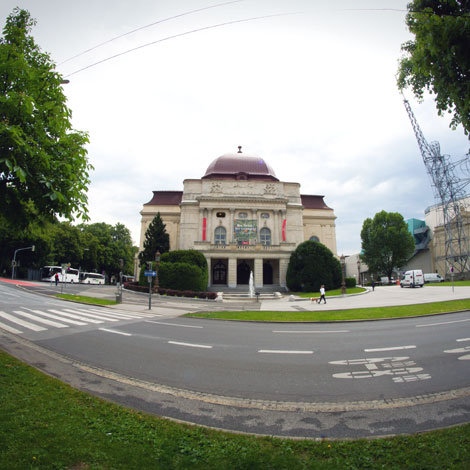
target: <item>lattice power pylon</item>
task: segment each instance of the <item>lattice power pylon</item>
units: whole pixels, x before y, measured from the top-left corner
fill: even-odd
[[[404,104],[411,122],[421,153],[427,171],[430,177],[436,201],[442,211],[442,225],[444,232],[444,249],[440,251],[436,261],[445,261],[446,274],[459,274],[465,277],[470,270],[470,239],[468,222],[464,221],[464,215],[468,216],[468,199],[463,188],[469,184],[470,180],[458,177],[454,170],[465,163],[464,159],[453,164],[448,155],[441,155],[439,142],[428,143],[424,137],[408,101],[404,98]]]

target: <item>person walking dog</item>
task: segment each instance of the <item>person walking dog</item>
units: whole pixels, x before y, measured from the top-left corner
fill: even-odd
[[[322,298],[325,304],[326,304],[325,291],[324,285],[321,285],[320,292],[320,297],[318,301],[318,302],[320,305]]]

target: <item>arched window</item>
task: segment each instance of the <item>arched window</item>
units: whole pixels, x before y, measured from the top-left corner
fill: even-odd
[[[316,236],[311,236],[309,240],[312,241],[316,242],[320,242],[319,238]]]
[[[271,245],[271,232],[269,228],[263,227],[260,231],[260,243],[264,245]]]
[[[214,243],[217,244],[226,244],[226,230],[223,226],[219,226],[215,229],[214,238]]]

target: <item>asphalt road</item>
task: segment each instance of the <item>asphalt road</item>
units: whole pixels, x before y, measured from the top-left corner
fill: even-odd
[[[120,403],[152,413],[217,428],[270,435],[322,438],[369,437],[429,430],[470,421],[470,312],[447,315],[384,321],[301,324],[246,323],[180,318],[182,312],[217,308],[234,309],[234,305],[155,298],[149,311],[146,296],[125,293],[125,303],[117,308],[102,308],[68,303],[0,283],[0,346],[17,357],[81,389]],[[470,292],[468,288],[444,288],[402,289],[395,287],[381,288],[365,296],[331,299],[326,306],[307,301],[271,301],[241,304],[246,308],[290,310],[317,309],[331,306],[382,303],[395,304],[412,303],[413,299],[466,298]],[[115,288],[88,287],[88,294],[107,296],[114,295]],[[39,288],[51,292],[56,286],[43,286]],[[87,291],[86,286],[73,286],[75,290]]]

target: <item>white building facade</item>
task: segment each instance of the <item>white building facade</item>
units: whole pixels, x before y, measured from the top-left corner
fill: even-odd
[[[183,191],[153,191],[153,198],[142,208],[140,250],[142,250],[147,228],[157,213],[160,214],[170,238],[170,249],[192,249],[202,252],[207,259],[209,272],[209,288],[224,290],[247,285],[252,271],[255,289],[271,288],[276,289],[286,288],[286,274],[291,253],[301,243],[307,240],[320,241],[336,255],[335,215],[333,210],[324,203],[324,196],[312,195],[300,195],[300,184],[279,181],[271,167],[260,157],[243,154],[240,147],[238,153],[221,155],[212,162],[201,179],[185,179]]]

